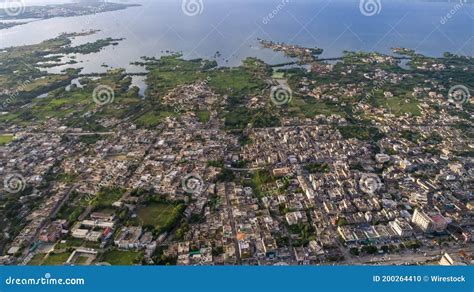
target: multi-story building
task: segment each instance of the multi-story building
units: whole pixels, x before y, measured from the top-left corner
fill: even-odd
[[[418,209],[415,209],[414,213],[412,217],[412,223],[413,223],[426,233],[429,233],[434,231],[434,227],[433,220],[426,214]]]
[[[409,237],[413,235],[413,229],[409,223],[404,220],[398,218],[393,221],[390,222],[389,225],[397,234],[399,236],[403,238],[405,237]]]

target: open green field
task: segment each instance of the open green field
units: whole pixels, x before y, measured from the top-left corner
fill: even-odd
[[[125,192],[125,190],[117,188],[108,188],[101,190],[97,195],[93,202],[93,204],[97,207],[110,207],[111,205],[119,200]]]
[[[272,76],[272,78],[277,79],[283,79],[285,77],[285,73],[283,72],[281,72],[273,71]]]
[[[28,265],[33,266],[40,266],[43,262],[44,259],[46,255],[45,253],[37,253],[39,254],[35,254],[28,264]]]
[[[102,261],[111,264],[111,265],[126,266],[132,265],[141,263],[140,262],[143,257],[143,253],[142,252],[132,251],[125,251],[113,249],[107,251],[103,254],[103,258]]]
[[[3,146],[9,143],[13,140],[13,135],[0,135],[0,146]]]
[[[352,139],[354,138],[363,141],[376,141],[380,140],[383,136],[382,133],[379,132],[377,128],[368,126],[358,125],[349,125],[345,126],[343,126],[337,127],[344,139]]]
[[[307,98],[306,100],[298,96],[293,95],[292,101],[290,103],[288,109],[289,114],[293,116],[297,116],[301,118],[313,118],[317,115],[321,115],[329,116],[333,114],[337,114],[342,116],[346,116],[341,106],[327,101],[319,101],[312,98]]]
[[[68,259],[71,254],[70,252],[65,252],[63,253],[51,253],[46,257],[42,263],[42,265],[49,266],[54,266],[63,265]]]
[[[43,88],[47,86],[51,86],[52,84],[59,83],[62,81],[68,80],[68,76],[64,75],[50,75],[46,76],[43,76],[40,78],[34,80],[23,87],[24,91],[35,91]]]
[[[85,256],[79,256],[76,261],[76,264],[83,265],[86,263],[87,263],[87,262],[89,258]]]
[[[191,84],[199,80],[204,80],[207,76],[203,71],[216,66],[215,62],[200,60],[202,59],[186,60],[181,59],[181,55],[164,56],[159,59],[150,59],[149,62],[145,63],[149,73],[146,80],[148,87],[147,92],[147,96],[156,97],[161,97],[163,96],[172,89],[179,85],[187,84]]]
[[[210,112],[208,111],[199,111],[195,113],[197,117],[201,123],[206,124],[210,119]]]
[[[408,99],[393,97],[394,98],[382,99],[377,99],[376,103],[379,106],[384,107],[389,110],[396,115],[402,115],[406,113],[418,116],[421,114],[418,105],[418,101],[415,99]]]
[[[171,226],[178,218],[181,212],[182,205],[177,205],[156,203],[152,203],[144,207],[140,208],[137,213],[140,220],[144,226],[151,226],[155,228],[155,230],[160,231],[165,229]]]
[[[166,111],[151,111],[141,116],[136,120],[137,124],[138,124],[145,127],[154,127],[160,124],[165,118],[175,116],[176,114],[177,113]]]
[[[64,239],[64,243],[61,242],[56,244],[55,249],[64,249],[70,247],[78,247],[83,245],[84,240],[82,239],[70,237],[65,240]]]
[[[251,183],[254,190],[257,196],[262,197],[266,195],[264,191],[264,186],[269,183],[275,182],[276,178],[272,176],[270,172],[267,170],[259,170],[252,173],[252,178]]]
[[[265,83],[261,79],[255,78],[252,71],[241,67],[237,67],[239,68],[225,69],[218,71],[214,71],[209,84],[212,89],[221,94],[232,94],[236,96],[241,96],[252,95],[260,93],[263,88],[265,88]]]

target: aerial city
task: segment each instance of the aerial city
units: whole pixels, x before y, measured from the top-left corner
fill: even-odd
[[[7,0],[0,12],[0,264],[19,266],[176,265],[180,266],[221,265],[471,265],[474,259],[473,134],[474,50],[473,1],[323,1],[280,0],[247,2],[206,0],[182,1],[33,1]],[[428,6],[433,15],[415,15]],[[349,17],[337,17],[338,10]]]

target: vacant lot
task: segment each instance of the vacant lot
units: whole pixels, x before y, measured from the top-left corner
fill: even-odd
[[[67,252],[63,252],[65,253],[50,253],[44,260],[42,264],[42,265],[49,266],[56,266],[63,265],[68,259],[71,253]]]
[[[154,227],[156,231],[161,232],[168,228],[178,219],[181,212],[181,205],[166,204],[158,203],[152,203],[148,205],[139,209],[137,213],[140,220],[143,226],[150,226]]]
[[[40,266],[43,262],[44,259],[46,255],[45,253],[37,253],[39,254],[35,254],[32,259],[28,262],[28,265],[33,266]]]
[[[0,135],[0,146],[6,145],[7,144],[13,140],[13,135]]]
[[[115,250],[114,248],[114,250],[110,250],[104,253],[102,262],[106,262],[112,265],[132,265],[140,263],[141,260],[143,256],[143,252]]]
[[[94,201],[93,200],[93,205],[99,208],[106,208],[112,206],[112,204],[118,201],[122,196],[125,192],[125,190],[118,188],[103,188],[97,195]]]

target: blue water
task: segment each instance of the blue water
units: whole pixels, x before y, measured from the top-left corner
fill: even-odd
[[[380,0],[380,13],[373,16],[365,16],[360,9],[358,0],[290,0],[283,5],[281,0],[202,0],[201,13],[191,17],[182,12],[182,0],[131,0],[126,3],[139,3],[143,6],[98,15],[44,20],[0,31],[0,48],[18,45],[36,43],[53,37],[63,32],[76,32],[93,29],[100,29],[101,33],[91,36],[78,38],[73,42],[77,44],[105,37],[126,38],[119,46],[106,48],[100,53],[77,57],[81,62],[74,67],[84,67],[84,72],[101,72],[108,69],[100,66],[104,63],[111,67],[123,67],[130,71],[140,70],[129,64],[143,56],[159,56],[166,54],[166,50],[183,52],[185,58],[213,58],[217,50],[222,54],[216,59],[221,66],[236,66],[244,57],[255,56],[271,63],[286,62],[286,58],[280,54],[258,48],[257,38],[262,38],[324,49],[324,57],[339,57],[344,50],[358,50],[388,53],[392,47],[406,47],[431,56],[441,56],[445,51],[465,55],[474,55],[474,4],[465,4],[455,10],[456,2],[433,2],[410,0]],[[444,25],[440,19],[450,13],[451,17]],[[271,13],[275,16],[270,20],[263,20]],[[51,70],[58,71],[65,68],[59,67]]]

